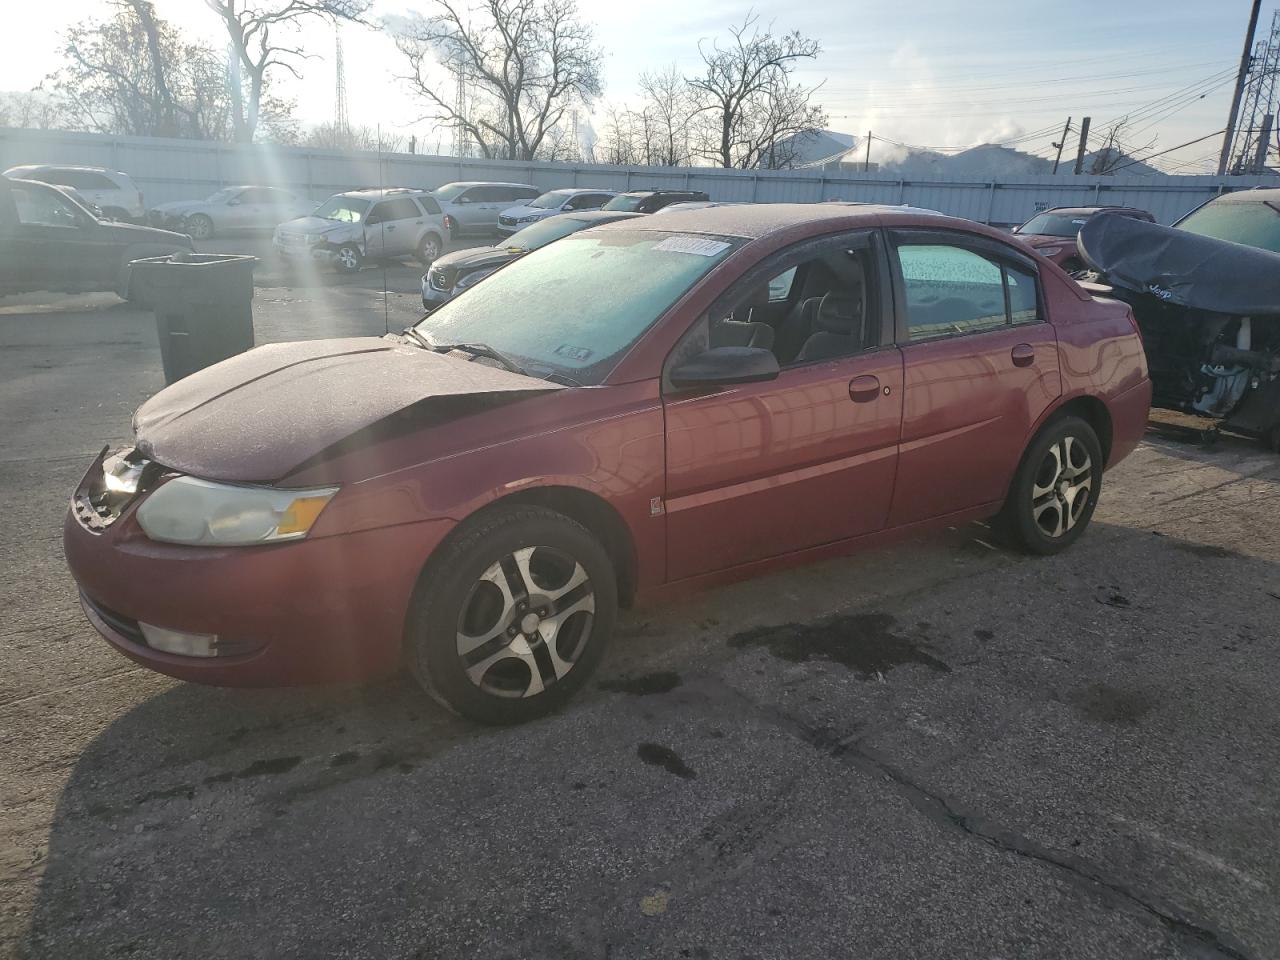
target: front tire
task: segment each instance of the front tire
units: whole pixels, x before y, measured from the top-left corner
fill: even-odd
[[[335,270],[343,274],[354,274],[359,272],[363,263],[363,256],[358,248],[353,244],[343,244],[335,250],[334,261]]]
[[[214,234],[214,224],[209,216],[202,214],[196,214],[188,218],[186,226],[188,234],[193,240],[201,241],[210,239]]]
[[[429,694],[458,715],[489,724],[517,724],[548,714],[563,705],[586,683],[602,658],[614,628],[617,609],[617,578],[612,562],[598,539],[579,523],[555,511],[534,505],[495,509],[464,524],[429,563],[414,597],[407,622],[406,654],[411,672]]]
[[[1028,448],[1016,473],[1005,504],[997,521],[999,527],[1017,547],[1034,554],[1051,555],[1066,549],[1080,537],[1089,523],[1096,507],[1102,484],[1103,456],[1096,433],[1086,421],[1076,416],[1062,416],[1046,425]]]

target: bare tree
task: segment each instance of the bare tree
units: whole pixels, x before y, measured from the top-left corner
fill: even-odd
[[[593,147],[593,158],[596,162],[619,165],[628,165],[640,163],[643,155],[643,140],[641,132],[637,129],[636,114],[632,111],[614,106],[608,106],[605,114],[603,130]]]
[[[60,99],[42,90],[35,90],[25,92],[2,94],[0,98],[0,126],[39,130],[57,129],[63,121],[64,108]]]
[[[449,129],[462,132],[488,158],[530,160],[542,156],[552,143],[563,139],[563,130],[570,108],[600,94],[600,54],[590,27],[579,19],[575,0],[482,0],[468,9],[457,0],[435,0],[436,15],[426,18],[418,15],[389,24],[411,71],[403,78],[430,109],[429,117]],[[450,80],[440,83],[441,68]]]
[[[1094,153],[1089,172],[1093,175],[1109,175],[1122,165],[1127,165],[1131,154],[1145,152],[1155,145],[1156,139],[1140,147],[1131,147],[1123,142],[1123,138],[1130,135],[1127,130],[1128,124],[1123,118],[1112,125],[1103,138],[1102,147]]]
[[[325,123],[313,127],[300,136],[299,141],[300,145],[325,149],[375,151],[386,153],[397,153],[404,152],[407,145],[407,137],[397,134],[380,133],[377,128],[368,126],[349,126],[344,129],[339,129],[332,123]]]
[[[826,124],[825,111],[809,102],[815,90],[792,82],[791,76],[800,60],[815,60],[821,49],[820,42],[803,37],[798,31],[775,37],[770,28],[760,29],[758,14],[750,13],[741,24],[730,29],[732,41],[723,47],[716,43],[698,46],[706,68],[705,74],[687,80],[699,102],[695,153],[726,168],[750,168],[764,165],[784,167],[794,162],[794,152],[786,149],[787,139],[814,133]]]
[[[206,5],[222,20],[233,54],[230,90],[235,140],[242,142],[252,142],[258,132],[268,94],[269,75],[276,70],[286,71],[301,79],[300,62],[308,56],[295,39],[287,39],[288,32],[301,21],[312,18],[359,20],[369,7],[369,0],[205,0]]]
[[[63,49],[64,65],[48,79],[68,125],[99,132],[223,140],[229,130],[229,105],[226,93],[226,62],[210,47],[184,39],[172,25],[156,17],[149,0],[117,0],[115,15],[108,20],[84,22],[65,31]]]
[[[691,150],[692,119],[698,108],[689,85],[673,65],[660,72],[640,74],[639,83],[644,100],[640,111],[644,146],[644,163],[649,165],[676,166],[688,165],[692,161]]]

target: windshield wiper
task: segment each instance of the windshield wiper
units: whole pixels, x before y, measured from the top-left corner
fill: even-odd
[[[480,342],[462,342],[458,343],[433,343],[430,348],[437,352],[446,353],[457,349],[472,354],[476,357],[484,356],[497,361],[510,371],[522,375],[529,376],[526,370],[508,355],[487,344]]]
[[[402,331],[404,336],[412,339],[425,348],[433,351],[437,349],[436,345],[412,326],[408,326]]]

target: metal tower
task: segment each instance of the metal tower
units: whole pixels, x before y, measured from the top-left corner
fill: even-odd
[[[1277,107],[1278,80],[1280,80],[1280,9],[1274,13],[1268,36],[1255,44],[1237,130],[1234,138],[1228,172],[1233,175],[1255,175],[1265,173],[1268,155],[1276,150],[1275,145],[1271,142]]]
[[[343,50],[340,27],[335,22],[335,61],[336,77],[335,100],[334,133],[335,140],[340,144],[346,144],[350,138],[350,131],[348,113]]]

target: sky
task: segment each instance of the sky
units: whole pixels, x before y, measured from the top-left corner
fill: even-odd
[[[1016,140],[1016,147],[1049,156],[1067,118],[1091,116],[1095,133],[1127,113],[1134,114],[1125,142],[1150,154],[1223,129],[1248,17],[1249,0],[1148,0],[1047,2],[1043,0],[810,0],[805,4],[760,0],[753,9],[778,32],[796,30],[822,42],[822,55],[797,73],[798,80],[820,87],[815,99],[827,109],[830,129],[856,135],[875,134],[873,159],[885,159],[902,150],[893,143],[955,149],[985,141]],[[637,75],[673,64],[687,75],[698,71],[698,43],[721,37],[753,7],[728,0],[647,0],[641,16],[633,6],[613,0],[579,0],[582,17],[593,24],[604,55],[605,92],[595,111],[598,127],[604,106],[634,103]],[[418,138],[421,151],[450,143],[450,136],[435,129],[397,78],[400,58],[388,36],[356,26],[342,29],[350,121]],[[110,0],[57,0],[43,12],[0,34],[0,90],[28,90],[59,65],[59,35],[70,24],[111,14]],[[300,39],[316,55],[302,66],[303,81],[281,77],[280,92],[296,99],[298,119],[305,125],[331,120],[334,111],[333,30],[318,22],[303,29]],[[158,14],[188,32],[220,47],[219,24],[201,0],[154,0]],[[1216,157],[1220,136],[1169,154],[1161,161],[1177,172],[1208,172]],[[375,16],[431,11],[430,0],[377,0]],[[1275,3],[1264,2],[1258,35],[1267,35]]]

